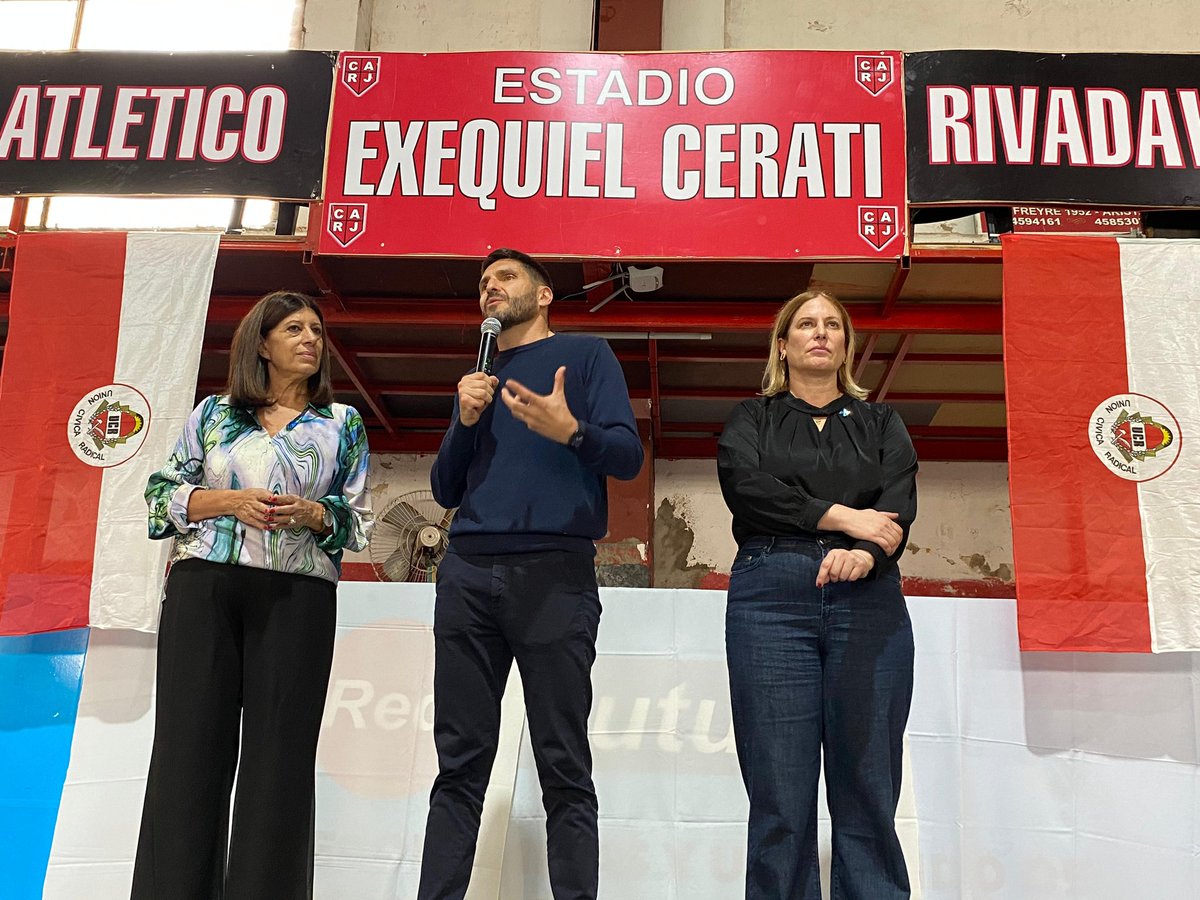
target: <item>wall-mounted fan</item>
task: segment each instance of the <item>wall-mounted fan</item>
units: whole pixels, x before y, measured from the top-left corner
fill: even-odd
[[[455,510],[446,510],[436,502],[429,491],[416,491],[404,495],[392,501],[376,518],[375,528],[369,547],[370,556],[375,571],[380,580],[395,582],[431,582],[435,580],[437,567],[445,553],[448,545],[448,532]]]

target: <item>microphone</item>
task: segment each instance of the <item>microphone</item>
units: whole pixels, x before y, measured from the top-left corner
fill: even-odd
[[[481,323],[481,338],[477,360],[476,371],[491,375],[493,363],[497,345],[497,337],[502,328],[501,322],[496,318],[488,317]]]

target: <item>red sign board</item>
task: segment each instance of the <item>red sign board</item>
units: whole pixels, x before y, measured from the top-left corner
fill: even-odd
[[[539,255],[643,259],[686,258],[895,258],[905,251],[905,188],[901,53],[758,51],[750,52],[627,55],[500,52],[440,54],[341,54],[336,82],[320,251],[333,254],[483,256],[496,246],[512,246]]]
[[[1077,209],[1055,206],[1013,206],[1013,231],[1028,233],[1072,233],[1125,234],[1140,230],[1142,225],[1142,212],[1137,210],[1089,209]]]

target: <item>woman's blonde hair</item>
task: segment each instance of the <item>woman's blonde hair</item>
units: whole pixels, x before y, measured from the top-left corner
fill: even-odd
[[[845,358],[837,373],[838,387],[846,394],[860,400],[865,400],[869,393],[854,380],[853,371],[856,348],[855,332],[848,312],[843,304],[835,296],[823,291],[806,291],[792,297],[780,308],[770,334],[769,353],[762,381],[762,395],[773,396],[787,391],[789,387],[789,373],[786,359],[781,359],[778,342],[781,338],[786,342],[788,332],[797,313],[804,304],[815,298],[824,298],[834,306],[841,320],[845,339]]]

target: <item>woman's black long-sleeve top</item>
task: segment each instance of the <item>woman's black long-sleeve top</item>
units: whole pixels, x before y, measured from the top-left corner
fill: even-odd
[[[836,547],[868,550],[876,560],[869,577],[875,577],[894,566],[903,552],[916,511],[916,453],[903,422],[890,406],[842,397],[818,409],[786,392],[742,401],[729,416],[718,444],[718,472],[723,496],[733,516],[733,534],[739,545],[751,537],[801,536],[821,539]],[[821,531],[816,525],[834,503],[857,509],[896,512],[905,537],[890,557],[875,543],[854,539],[840,532]],[[813,418],[826,416],[824,428],[818,431]]]

